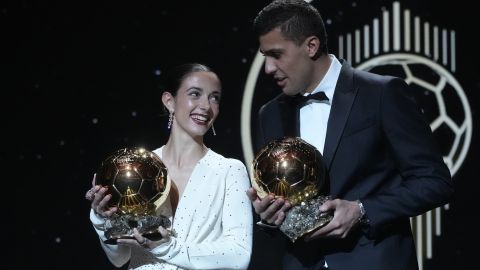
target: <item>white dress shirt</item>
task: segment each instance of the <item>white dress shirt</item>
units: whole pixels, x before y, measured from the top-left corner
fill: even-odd
[[[311,94],[324,91],[329,100],[325,101],[310,100],[307,104],[300,109],[300,137],[314,146],[323,154],[324,145],[325,141],[329,115],[336,85],[342,65],[335,56],[330,54],[331,64],[325,76]],[[305,95],[309,95],[307,92]]]
[[[250,259],[252,247],[252,214],[251,205],[245,192],[250,186],[249,178],[244,164],[237,159],[228,159],[209,149],[206,155],[198,162],[193,171],[177,206],[174,219],[171,218],[173,230],[177,233],[175,237],[171,237],[170,241],[150,250],[143,247],[135,247],[107,245],[102,242],[102,246],[111,262],[117,266],[123,265],[130,259],[129,269],[247,269]],[[101,240],[105,240],[104,231],[100,229],[104,221],[91,211],[90,218]],[[154,151],[161,159],[163,147]],[[164,205],[163,211],[171,211],[171,205]],[[171,201],[167,198],[166,203]]]

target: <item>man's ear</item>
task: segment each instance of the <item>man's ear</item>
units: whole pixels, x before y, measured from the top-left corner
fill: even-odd
[[[165,91],[162,95],[162,102],[165,107],[169,112],[169,113],[173,113],[174,111],[175,100],[173,96],[170,92]]]
[[[311,36],[306,38],[305,43],[309,57],[311,57],[312,58],[317,56],[320,48],[320,40],[315,36]]]

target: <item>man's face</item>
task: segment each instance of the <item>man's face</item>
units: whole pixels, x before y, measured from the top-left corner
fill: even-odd
[[[313,68],[313,62],[308,53],[308,49],[305,43],[298,45],[293,41],[286,39],[278,27],[259,38],[260,44],[260,51],[265,55],[265,72],[269,75],[273,76],[278,85],[286,95],[295,95],[299,93],[310,92],[315,88],[312,74]]]

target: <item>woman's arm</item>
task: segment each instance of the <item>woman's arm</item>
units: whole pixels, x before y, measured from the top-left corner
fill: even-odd
[[[105,220],[94,212],[91,208],[90,215],[90,219],[96,232],[97,232],[102,247],[111,263],[116,267],[120,267],[127,263],[130,259],[131,251],[130,247],[126,246],[114,245],[108,245],[103,242],[107,239],[104,235],[104,230]]]

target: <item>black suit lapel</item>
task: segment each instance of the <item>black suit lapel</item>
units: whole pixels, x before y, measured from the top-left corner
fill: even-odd
[[[300,135],[299,115],[299,111],[291,96],[283,95],[279,100],[279,108],[281,116],[281,120],[283,132],[283,136],[288,136],[299,137]]]
[[[324,148],[323,155],[328,169],[329,168],[333,159],[350,112],[354,100],[357,92],[354,86],[354,72],[350,65],[346,62],[342,60],[342,68],[337,83],[333,99],[333,101],[329,117]]]

